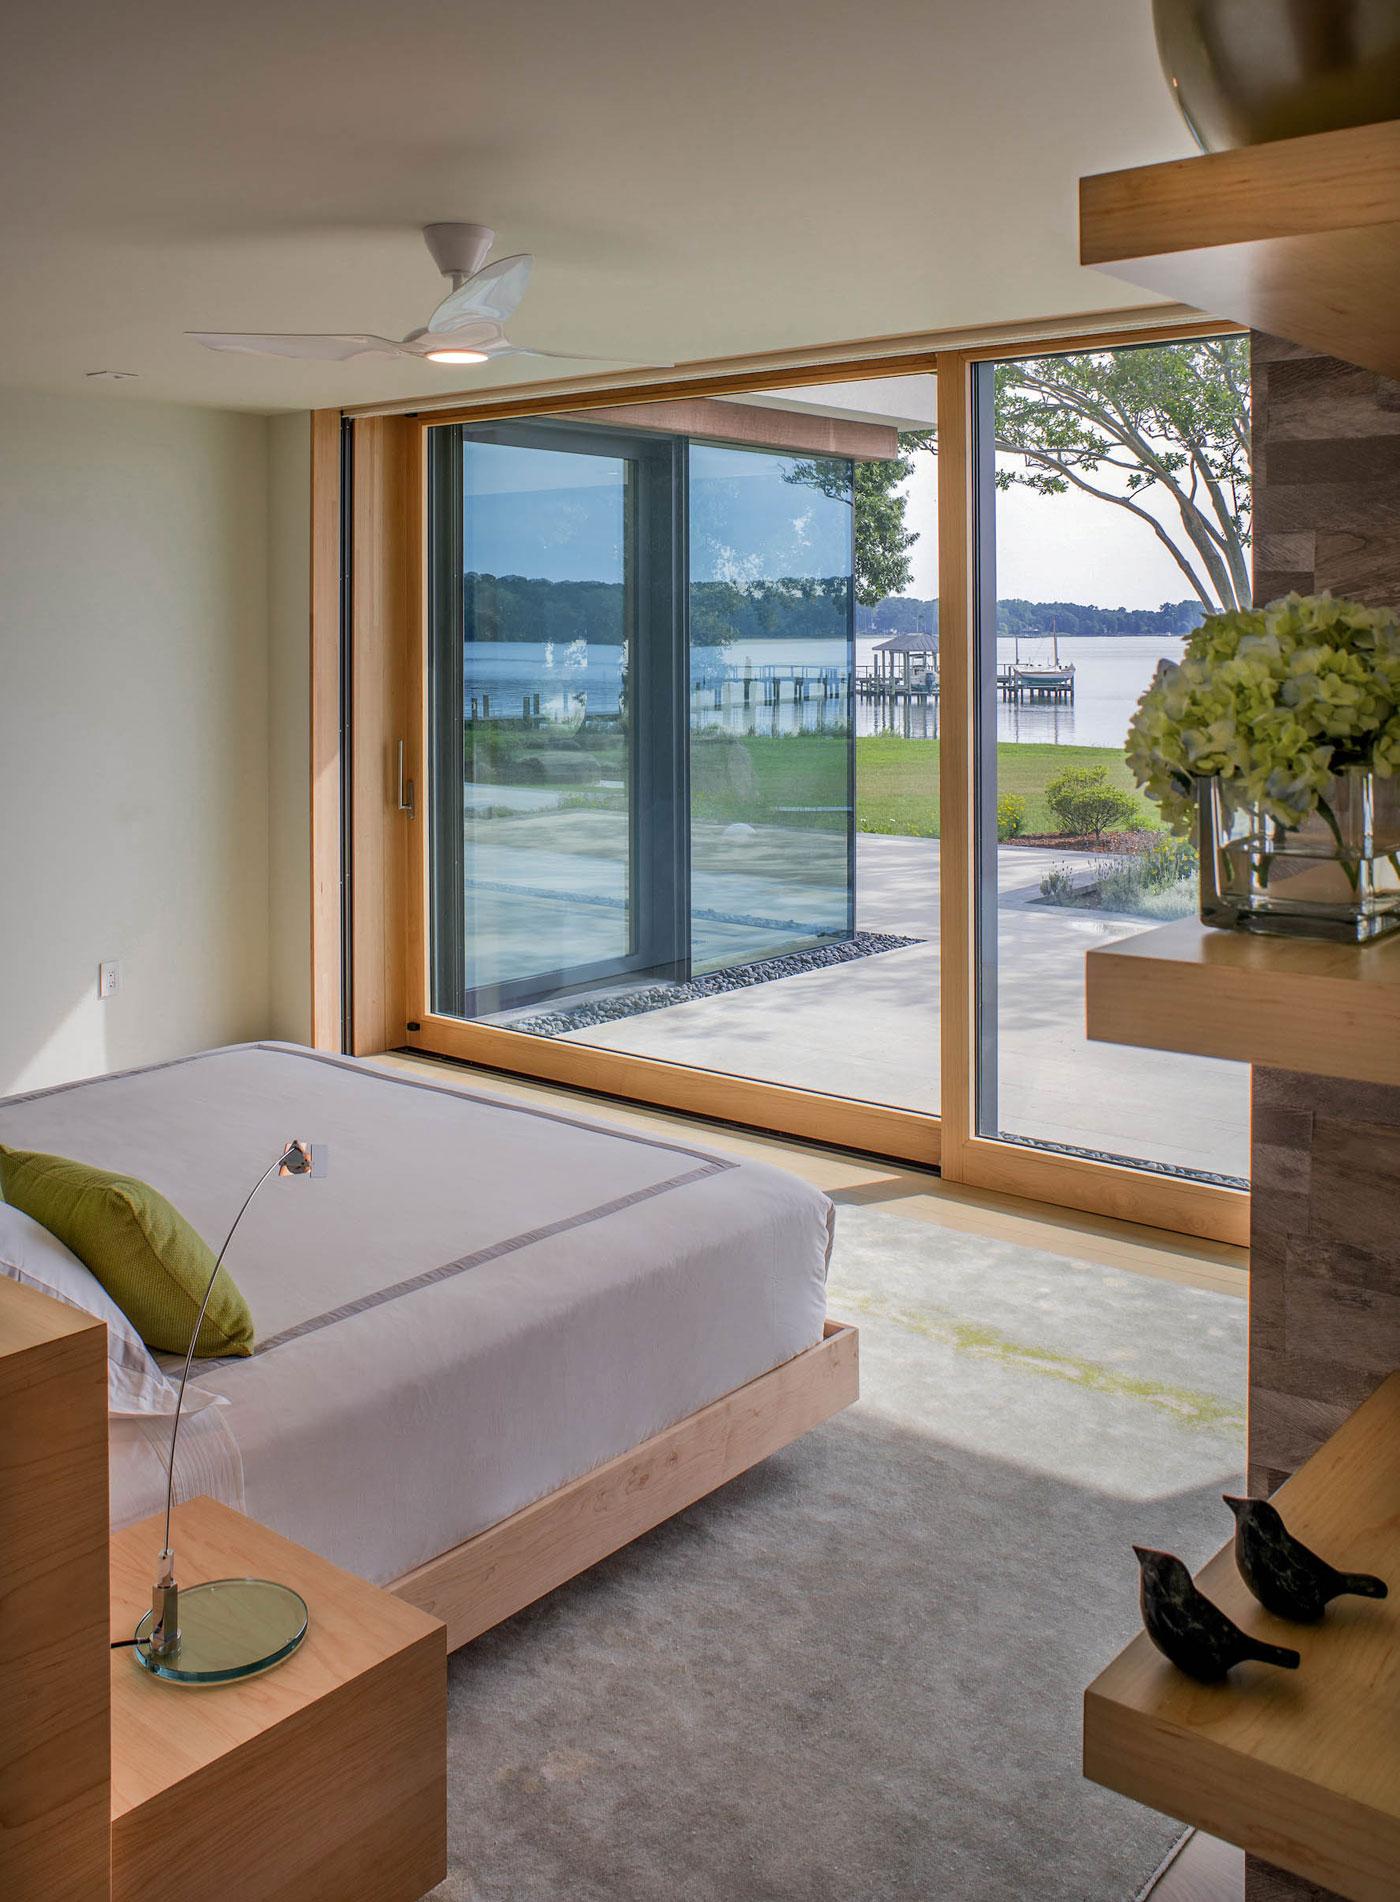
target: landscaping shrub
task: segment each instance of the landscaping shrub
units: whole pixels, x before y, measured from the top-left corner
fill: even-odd
[[[1144,851],[1105,862],[1096,880],[1101,904],[1106,909],[1163,919],[1187,916],[1196,908],[1195,878],[1198,861],[1195,847],[1191,841],[1164,836]]]
[[[1046,784],[1046,801],[1064,833],[1077,837],[1099,837],[1106,829],[1123,829],[1141,821],[1138,804],[1132,796],[1112,786],[1105,766],[1068,768]]]
[[[1059,905],[1069,905],[1075,903],[1076,891],[1072,867],[1057,864],[1044,875],[1040,882],[1040,891],[1045,901]]]
[[[997,802],[997,838],[1002,842],[1011,840],[1021,835],[1025,830],[1027,807],[1025,798],[1012,793],[1002,793]]]

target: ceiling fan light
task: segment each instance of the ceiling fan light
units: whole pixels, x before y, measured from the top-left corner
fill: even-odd
[[[485,352],[469,349],[443,348],[430,350],[426,354],[426,360],[440,364],[457,365],[480,364],[489,360]]]

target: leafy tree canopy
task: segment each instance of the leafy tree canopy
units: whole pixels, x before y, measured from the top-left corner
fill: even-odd
[[[1051,355],[1002,364],[997,371],[995,422],[997,449],[1020,459],[1019,466],[999,466],[996,481],[1003,491],[1019,485],[1049,496],[1080,490],[1136,517],[1166,548],[1206,611],[1251,604],[1249,557],[1251,484],[1248,339],[1225,337],[1097,352]],[[1159,514],[1145,506],[1149,497],[1166,504]]]
[[[995,478],[999,490],[1024,487],[1048,496],[1079,490],[1135,517],[1171,555],[1203,611],[1250,605],[1250,489],[1249,340],[1228,337],[1096,352],[1047,355],[998,365],[995,396],[995,443],[1002,456]],[[903,591],[913,573],[909,554],[919,536],[907,526],[904,489],[918,453],[937,451],[934,431],[902,432],[896,460],[855,465],[857,599],[867,607]],[[801,465],[794,479],[809,480],[814,465]]]

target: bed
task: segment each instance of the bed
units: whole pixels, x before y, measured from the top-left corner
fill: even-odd
[[[258,1336],[250,1358],[197,1362],[180,1492],[210,1491],[334,1561],[445,1616],[452,1643],[466,1640],[828,1416],[856,1396],[856,1335],[826,1320],[824,1291],[834,1212],[824,1195],[778,1170],[656,1137],[287,1045],[258,1042],[0,1101],[0,1142],[70,1155],[151,1181],[217,1246],[253,1180],[284,1141],[298,1135],[326,1146],[328,1175],[310,1183],[269,1182],[241,1224],[227,1263],[251,1304]],[[157,1509],[162,1492],[158,1437],[149,1424],[113,1422],[110,1502],[114,1529]]]

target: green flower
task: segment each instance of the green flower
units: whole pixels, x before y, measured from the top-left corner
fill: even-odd
[[[1316,811],[1334,774],[1352,767],[1370,767],[1383,776],[1400,775],[1400,624],[1391,612],[1324,595],[1303,597],[1294,593],[1267,606],[1208,616],[1190,638],[1180,664],[1164,663],[1140,701],[1129,729],[1125,754],[1136,779],[1178,834],[1192,830],[1197,777],[1218,776],[1232,805],[1255,804],[1280,825],[1294,827]]]

